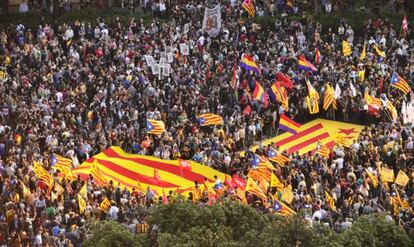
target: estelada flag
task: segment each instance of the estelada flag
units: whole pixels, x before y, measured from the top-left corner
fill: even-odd
[[[277,215],[278,214],[284,216],[289,216],[294,215],[297,213],[286,205],[275,198],[274,201],[273,209]]]

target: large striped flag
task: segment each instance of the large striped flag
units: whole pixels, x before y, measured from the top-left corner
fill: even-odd
[[[337,109],[337,105],[335,97],[335,91],[331,85],[327,84],[323,103],[323,109],[326,110],[332,105],[335,110]]]
[[[299,55],[298,62],[298,68],[299,70],[312,71],[317,71],[317,70],[314,65],[307,60],[306,59],[302,54],[300,57]]]
[[[266,201],[267,199],[267,197],[265,193],[259,188],[257,184],[252,178],[248,177],[246,185],[245,191],[253,194]]]
[[[254,2],[254,0],[244,0],[242,4],[242,7],[247,11],[250,18],[254,17],[256,12]]]
[[[92,176],[95,182],[99,184],[104,185],[107,183],[106,179],[103,175],[102,172],[99,167],[100,165],[97,160],[94,160],[94,162],[90,171],[90,173]]]
[[[191,172],[192,168],[191,166],[191,162],[189,161],[184,160],[180,159],[178,159],[179,164],[181,172],[181,176],[182,175],[182,171],[185,170]]]
[[[155,120],[151,119],[147,119],[146,128],[148,133],[150,134],[161,135],[166,129],[165,130],[165,125],[163,121]]]
[[[297,134],[297,133],[301,126],[302,125],[294,121],[288,117],[284,114],[281,114],[278,128],[284,131],[289,132],[293,134]]]
[[[406,94],[411,91],[410,87],[405,79],[404,79],[395,72],[393,72],[393,74],[391,78],[391,86],[392,86],[400,90],[405,94]]]
[[[134,188],[138,189],[137,181],[139,181],[141,188],[150,188],[158,196],[162,195],[162,190],[171,191],[177,191],[177,189],[185,189],[194,187],[194,183],[196,180],[199,184],[203,184],[206,178],[210,181],[215,181],[215,174],[220,180],[225,181],[225,174],[204,165],[191,161],[191,171],[182,172],[182,168],[178,160],[165,160],[149,156],[133,154],[129,154],[125,152],[119,147],[113,146],[87,160],[72,171],[76,176],[80,176],[82,180],[87,180],[94,164],[99,168],[103,178],[107,181],[111,180],[116,184],[120,183],[121,187],[125,186],[130,189]],[[154,169],[156,169],[162,179],[161,183],[156,184],[154,180]]]
[[[342,43],[342,47],[343,55],[345,56],[349,56],[353,53],[352,52],[351,48],[348,42],[347,41],[343,41]]]
[[[256,62],[254,61],[252,57],[246,54],[244,54],[241,59],[240,64],[239,66],[246,70],[246,72],[252,71],[253,72],[258,75],[262,74],[261,73],[260,68]]]
[[[316,154],[318,154],[326,158],[328,158],[330,153],[330,149],[325,145],[322,143],[319,142],[317,143]]]
[[[154,178],[155,184],[160,184],[162,181],[161,176],[160,176],[158,171],[155,169],[154,170]]]
[[[198,116],[198,121],[200,125],[200,126],[217,125],[223,125],[224,123],[224,121],[222,117],[221,116],[209,113],[205,114],[203,114]]]
[[[282,202],[278,200],[275,197],[274,202],[273,209],[276,214],[284,216],[288,216],[295,215],[296,213],[295,211],[290,208]]]

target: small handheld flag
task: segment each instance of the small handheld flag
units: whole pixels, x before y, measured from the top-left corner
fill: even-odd
[[[150,134],[161,135],[164,131],[165,133],[165,125],[163,121],[154,120],[152,119],[147,119],[147,125],[146,123],[147,132]]]

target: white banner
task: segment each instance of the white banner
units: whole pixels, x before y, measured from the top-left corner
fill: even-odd
[[[219,34],[221,27],[221,11],[220,4],[216,5],[213,9],[205,8],[205,12],[203,20],[203,24],[202,29],[210,35],[215,36]]]

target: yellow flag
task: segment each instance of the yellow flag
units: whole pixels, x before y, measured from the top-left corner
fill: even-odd
[[[409,178],[405,172],[401,170],[400,170],[398,174],[396,180],[395,178],[395,183],[401,186],[405,187],[407,184],[409,180]]]
[[[31,194],[30,191],[25,184],[21,181],[19,182],[22,184],[23,196],[24,199],[27,199],[30,195]]]
[[[326,191],[325,192],[325,198],[326,202],[330,209],[333,209],[331,210],[336,211],[336,208],[335,203],[331,195]]]
[[[361,70],[359,71],[358,72],[358,78],[360,82],[364,82],[365,80],[365,70]]]
[[[283,189],[283,185],[274,173],[272,173],[271,176],[270,183],[270,187],[276,187],[279,191],[279,189],[281,190]]]
[[[383,167],[380,171],[381,178],[382,182],[394,182],[394,171],[391,169]]]
[[[366,57],[366,45],[364,45],[363,49],[360,56],[360,60],[364,60]]]
[[[386,56],[385,52],[381,51],[376,44],[375,46],[374,44],[374,48],[377,54],[382,57],[385,58]]]
[[[216,193],[210,182],[206,180],[204,184],[204,191],[208,191],[206,192],[210,195],[216,195]]]
[[[247,205],[247,201],[245,196],[245,192],[241,189],[237,188],[236,190],[236,194],[239,199],[241,200],[242,204]]]
[[[58,195],[60,195],[64,193],[65,191],[61,185],[57,183],[55,183],[55,185],[54,189]]]
[[[294,196],[293,194],[291,185],[290,185],[286,187],[282,190],[282,200],[290,204],[292,203]]]
[[[246,191],[251,193],[254,194],[260,198],[264,200],[267,200],[267,196],[265,194],[258,186],[254,180],[249,177],[248,178],[246,183],[246,187],[245,189]]]
[[[82,196],[78,194],[78,198],[79,210],[80,214],[83,214],[85,211],[86,206],[86,202],[82,197]]]
[[[100,204],[100,208],[106,213],[108,212],[111,206],[111,204],[107,197],[105,197],[105,198]]]
[[[87,199],[87,189],[86,182],[83,187],[82,187],[78,193],[81,197],[82,195],[82,198]]]
[[[367,175],[370,179],[375,189],[376,188],[378,187],[378,178],[374,176],[365,168],[366,173]]]
[[[345,56],[349,56],[353,53],[352,52],[351,48],[348,42],[347,41],[343,41],[342,43],[343,49],[343,55]]]

